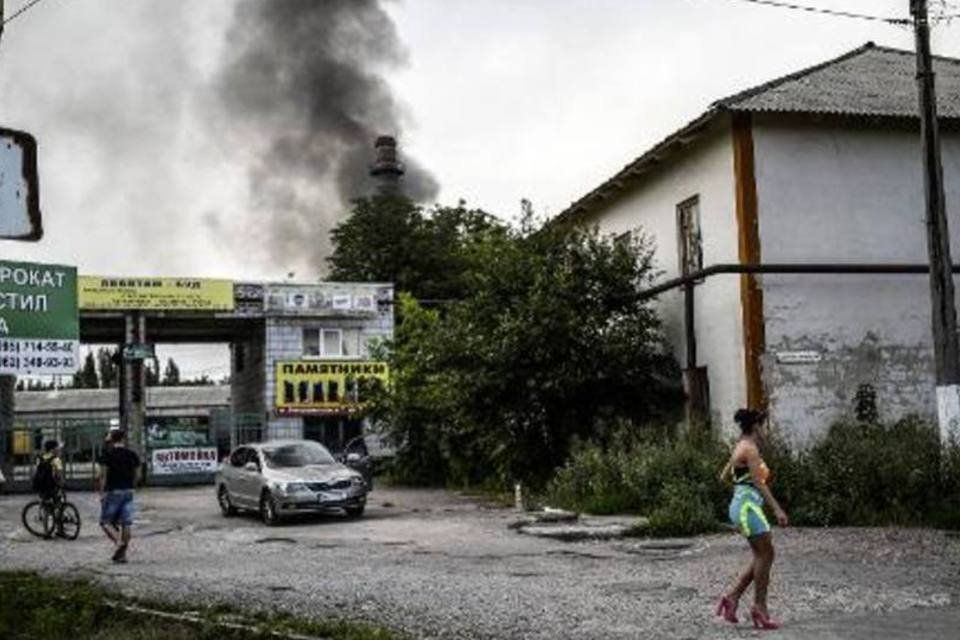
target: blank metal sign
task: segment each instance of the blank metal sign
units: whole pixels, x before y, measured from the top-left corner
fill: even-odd
[[[39,240],[43,234],[39,201],[39,183],[37,169],[37,148],[36,141],[30,133],[0,128],[0,238],[31,241]]]

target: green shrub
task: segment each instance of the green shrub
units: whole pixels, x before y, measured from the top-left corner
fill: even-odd
[[[763,456],[773,472],[771,490],[795,525],[826,526],[928,525],[960,529],[960,444],[942,446],[936,426],[913,416],[891,423],[844,420],[831,425],[825,434],[803,450],[792,447],[775,433],[762,447]],[[692,430],[678,437],[635,436],[623,430],[606,444],[581,442],[547,487],[544,498],[551,505],[592,514],[626,513],[648,515],[655,535],[683,535],[710,530],[717,521],[724,521],[731,490],[716,479],[730,449],[706,430]]]
[[[800,525],[834,526],[847,525],[868,526],[894,524],[906,525],[935,523],[939,519],[933,515],[949,504],[951,471],[948,464],[941,468],[942,456],[955,455],[956,447],[942,448],[937,427],[914,417],[909,417],[892,424],[840,421],[830,426],[826,434],[805,450],[795,452],[778,440],[765,449],[765,455],[774,473],[772,489],[790,515],[793,523]]]
[[[660,496],[660,504],[651,512],[649,520],[649,534],[660,537],[696,535],[717,530],[718,524],[713,507],[709,502],[703,489],[688,482],[675,480],[665,483]]]
[[[557,473],[545,491],[545,499],[549,504],[592,514],[628,513],[651,514],[671,500],[678,500],[679,487],[684,487],[697,506],[703,505],[713,521],[725,508],[726,490],[716,479],[727,454],[725,447],[709,434],[692,431],[679,437],[665,438],[655,441],[649,436],[636,436],[624,431],[614,437],[607,447],[597,443],[580,443],[567,463]]]

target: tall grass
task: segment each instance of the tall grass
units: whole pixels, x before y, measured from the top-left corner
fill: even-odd
[[[823,436],[804,449],[792,448],[776,435],[763,446],[763,454],[773,473],[771,488],[796,525],[829,526],[923,525],[960,528],[960,445],[942,446],[936,426],[915,417],[892,422],[845,420],[832,424]],[[553,505],[591,514],[631,513],[650,516],[653,533],[675,535],[708,531],[725,519],[730,492],[717,478],[730,453],[730,444],[701,429],[677,436],[656,438],[631,435],[624,431],[607,444],[581,443],[548,485],[543,499]]]

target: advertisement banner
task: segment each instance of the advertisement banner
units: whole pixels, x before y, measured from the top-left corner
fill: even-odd
[[[206,473],[215,473],[218,466],[217,451],[215,447],[203,448],[179,448],[157,449],[153,450],[151,456],[152,474],[157,475],[168,475]]]
[[[360,411],[374,388],[387,384],[389,377],[388,365],[384,362],[364,361],[303,360],[278,362],[276,366],[276,397],[275,406],[277,413],[285,415],[329,413],[350,413]]]
[[[79,280],[79,305],[81,309],[90,311],[103,310],[161,310],[184,311],[232,311],[234,307],[233,282],[228,280],[178,278],[143,278],[82,276]]]
[[[77,276],[75,267],[20,262],[0,261],[0,374],[25,375],[59,375],[72,374],[79,369],[79,325],[77,305]]]
[[[374,316],[382,312],[392,312],[389,305],[393,297],[392,286],[386,285],[324,283],[315,285],[269,285],[265,297],[265,309],[272,314],[303,316]]]

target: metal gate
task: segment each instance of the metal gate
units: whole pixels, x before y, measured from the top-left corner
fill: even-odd
[[[61,443],[65,480],[69,489],[92,489],[96,463],[99,457],[109,425],[109,421],[81,419],[17,419],[9,432],[0,432],[0,462],[7,477],[8,488],[13,491],[30,490],[34,466],[43,449],[44,442],[52,439]]]

